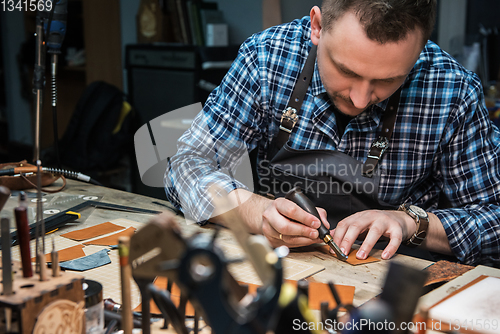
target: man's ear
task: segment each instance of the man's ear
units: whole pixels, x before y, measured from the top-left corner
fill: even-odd
[[[319,7],[318,6],[314,6],[311,10],[310,14],[311,24],[311,40],[314,45],[318,45],[319,40],[321,31],[321,11]]]

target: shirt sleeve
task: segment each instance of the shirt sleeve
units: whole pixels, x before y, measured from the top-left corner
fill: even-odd
[[[238,55],[222,82],[211,94],[202,110],[195,119],[190,128],[177,142],[178,151],[170,160],[164,179],[167,198],[189,218],[203,225],[211,216],[214,210],[209,189],[215,183],[219,190],[228,193],[237,188],[246,188],[253,191],[252,170],[247,153],[255,147],[262,127],[262,118],[259,112],[261,105],[261,86],[258,62],[253,40],[249,38],[240,48]]]
[[[444,135],[443,141],[448,143],[444,148],[441,162],[444,181],[444,191],[454,208],[433,211],[441,221],[448,237],[451,248],[455,256],[462,262],[468,264],[483,264],[500,266],[500,143],[500,133],[497,127],[492,124],[484,104],[484,98],[479,81],[476,76],[469,86],[458,109],[454,120]]]

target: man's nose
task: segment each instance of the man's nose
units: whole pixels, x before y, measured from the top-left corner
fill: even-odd
[[[359,81],[353,85],[351,89],[350,96],[352,102],[355,107],[359,109],[365,109],[369,105],[373,91],[373,88],[371,83],[367,81]]]

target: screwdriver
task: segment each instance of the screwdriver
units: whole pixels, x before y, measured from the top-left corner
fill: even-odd
[[[295,203],[305,211],[313,215],[318,218],[321,226],[317,229],[319,233],[319,237],[332,249],[340,260],[345,261],[348,259],[348,256],[343,253],[333,240],[328,229],[324,225],[321,220],[320,216],[315,206],[311,200],[303,193],[299,187],[295,187],[284,197],[289,200]]]

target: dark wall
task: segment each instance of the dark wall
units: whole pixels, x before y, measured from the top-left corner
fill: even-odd
[[[467,6],[467,23],[466,30],[467,38],[466,43],[471,44],[472,42],[479,41],[486,44],[488,67],[486,80],[490,81],[499,79],[500,71],[500,37],[499,33],[500,27],[500,1],[496,0],[469,0]],[[487,36],[480,34],[480,28],[481,24],[488,33]]]
[[[495,27],[500,28],[500,1],[496,0],[469,0],[467,4],[467,20],[466,33],[469,35],[479,34],[479,24],[481,23],[484,27],[489,28]]]

